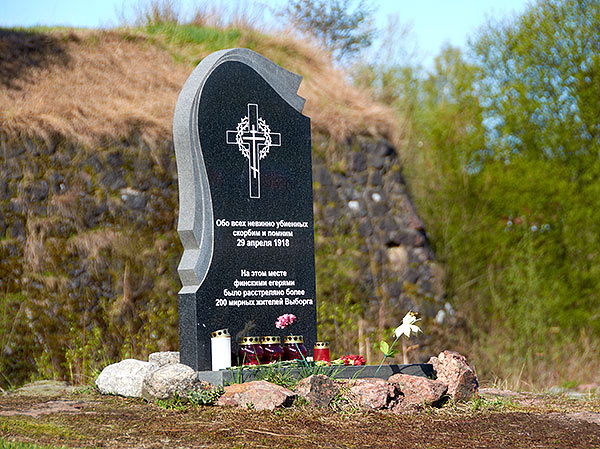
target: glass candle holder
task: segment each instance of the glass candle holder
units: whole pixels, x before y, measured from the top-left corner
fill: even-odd
[[[330,363],[330,351],[328,342],[316,342],[314,346],[314,361],[324,361]]]
[[[284,340],[284,353],[283,360],[302,360],[306,359],[308,352],[303,342],[303,336],[286,336]]]
[[[252,336],[248,337],[243,337],[240,343],[240,348],[238,352],[239,362],[244,365],[259,365],[261,360],[263,356],[263,349],[260,344],[260,337],[256,336]]]
[[[265,336],[261,338],[261,343],[263,350],[263,356],[260,361],[264,364],[274,363],[282,360],[284,354],[284,350],[281,344],[281,338],[278,336]]]
[[[215,371],[231,367],[231,337],[227,328],[211,332],[211,362],[212,370]]]

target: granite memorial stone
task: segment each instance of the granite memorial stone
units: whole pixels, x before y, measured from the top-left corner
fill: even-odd
[[[174,114],[174,136],[179,186],[179,213],[178,230],[184,251],[178,270],[183,286],[178,296],[178,302],[181,362],[199,371],[211,369],[210,333],[228,327],[232,338],[232,350],[236,354],[238,341],[244,336],[303,335],[307,347],[311,349],[316,339],[316,314],[310,119],[302,114],[304,99],[296,95],[302,77],[289,72],[256,53],[246,49],[231,49],[214,53],[205,58],[190,75],[179,96]],[[281,330],[275,328],[276,319],[285,312],[297,315],[297,321],[291,329]]]

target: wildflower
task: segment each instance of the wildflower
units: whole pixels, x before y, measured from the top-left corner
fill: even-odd
[[[421,329],[416,325],[414,323],[420,320],[415,312],[409,311],[405,316],[402,321],[401,325],[395,329],[395,335],[398,339],[402,334],[410,338],[411,333],[417,334]]]
[[[376,374],[378,373],[386,359],[395,355],[396,351],[392,350],[394,346],[403,334],[410,339],[411,333],[417,334],[421,329],[415,324],[419,319],[416,313],[409,311],[404,317],[401,324],[395,329],[394,333],[396,337],[391,346],[386,342],[381,340],[380,344],[380,349],[384,356],[375,373]],[[403,342],[403,357],[406,364],[407,362],[407,354],[408,350]]]
[[[294,323],[296,319],[296,316],[292,314],[286,314],[279,316],[275,324],[275,326],[279,329],[284,329]]]

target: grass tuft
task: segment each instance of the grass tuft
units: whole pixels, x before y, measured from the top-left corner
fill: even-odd
[[[31,443],[19,442],[15,441],[11,441],[0,438],[0,449],[67,449],[67,446],[42,445],[39,445]]]

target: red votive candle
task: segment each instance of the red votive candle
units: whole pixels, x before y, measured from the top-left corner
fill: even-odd
[[[265,364],[273,363],[281,361],[284,354],[284,350],[281,344],[281,338],[278,336],[265,336],[261,338],[261,342],[263,350],[263,356],[261,360],[262,363]]]
[[[330,351],[328,342],[316,342],[314,346],[314,361],[321,361],[330,362]]]
[[[245,337],[241,339],[239,353],[238,351],[239,362],[244,365],[259,365],[260,361],[263,356],[263,350],[260,344],[260,337],[256,336],[249,337]]]
[[[303,342],[303,336],[286,336],[284,340],[284,355],[283,360],[291,361],[292,360],[301,360],[306,358],[308,352]]]

